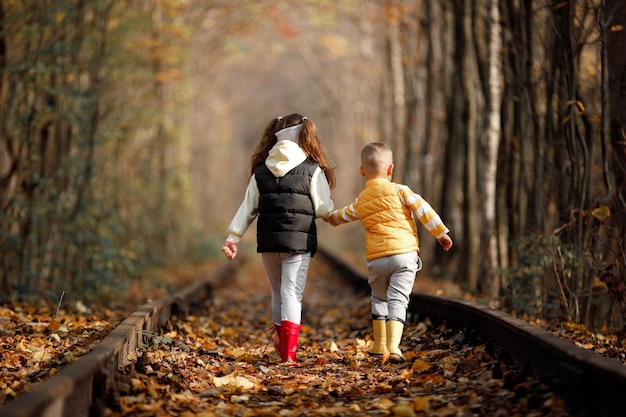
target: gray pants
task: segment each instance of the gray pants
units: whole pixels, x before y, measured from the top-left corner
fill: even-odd
[[[301,323],[302,298],[306,283],[309,265],[311,257],[311,253],[295,254],[272,252],[266,252],[261,254],[263,263],[271,288],[271,294],[272,317],[275,324],[279,325],[282,320],[287,320],[293,323],[297,324]]]
[[[416,274],[422,267],[421,260],[416,252],[389,256],[367,261],[368,280],[371,290],[372,315],[385,318],[399,320],[403,322],[406,320],[406,313],[409,303],[409,299],[413,286]]]

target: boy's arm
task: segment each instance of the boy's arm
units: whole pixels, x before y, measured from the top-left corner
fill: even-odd
[[[444,248],[448,247],[448,250],[452,245],[452,241],[447,234],[449,230],[443,222],[440,217],[427,201],[404,185],[398,184],[397,187],[402,202],[411,209],[414,215],[424,226],[439,242]]]
[[[453,243],[452,239],[450,238],[448,234],[445,234],[439,238],[438,241],[444,250],[445,251],[447,251],[452,247]]]
[[[354,207],[356,202],[355,202],[341,209],[336,210],[330,213],[330,214],[325,220],[333,226],[336,226],[350,222],[360,220],[360,218],[357,212]]]

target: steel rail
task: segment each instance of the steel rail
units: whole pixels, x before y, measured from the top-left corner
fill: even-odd
[[[216,287],[221,284],[226,277],[233,273],[232,265],[228,263],[220,266],[203,278],[177,293],[145,304],[133,313],[119,325],[91,351],[57,373],[39,384],[31,391],[23,394],[0,408],[0,417],[81,417],[98,415],[98,408],[116,382],[117,371],[132,363],[136,349],[143,345],[143,332],[157,329],[175,315],[186,315],[194,305],[207,299]]]

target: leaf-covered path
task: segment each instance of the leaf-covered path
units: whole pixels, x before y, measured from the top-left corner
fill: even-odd
[[[112,398],[103,413],[109,416],[157,416],[176,415],[184,417],[234,416],[336,416],[351,415],[506,416],[517,413],[529,416],[563,416],[582,415],[567,412],[564,403],[545,386],[513,366],[486,345],[473,345],[460,333],[424,322],[413,324],[405,329],[402,346],[408,361],[397,366],[367,355],[370,330],[370,308],[368,294],[358,294],[339,277],[314,257],[304,298],[303,321],[297,367],[282,366],[270,340],[270,317],[269,288],[260,263],[255,260],[242,266],[226,286],[217,290],[214,301],[206,310],[172,323],[160,334],[145,334],[146,343],[134,369],[129,369],[121,378],[119,395]]]

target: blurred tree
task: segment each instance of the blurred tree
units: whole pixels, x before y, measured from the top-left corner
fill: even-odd
[[[626,153],[626,80],[624,76],[626,69],[626,4],[618,0],[606,0],[603,5],[600,27],[605,40],[603,44],[603,75],[602,79],[603,93],[602,156],[602,169],[606,192],[605,197],[600,199],[600,206],[591,214],[603,223],[604,231],[598,232],[600,247],[609,249],[606,253],[600,253],[597,257],[604,260],[606,265],[602,272],[601,277],[607,286],[611,304],[605,322],[612,323],[613,307],[619,307],[619,316],[622,326],[626,326]]]
[[[106,29],[112,2],[77,1],[47,4],[39,2],[7,0],[0,4],[1,26],[2,82],[0,86],[0,106],[2,110],[0,134],[0,149],[2,153],[0,208],[2,215],[0,222],[0,256],[2,267],[2,291],[6,295],[17,289],[25,293],[49,290],[62,282],[75,285],[76,272],[107,279],[106,257],[101,256],[108,249],[108,237],[99,233],[97,218],[106,214],[88,203],[93,198],[94,156],[97,138],[101,65],[103,59]]]
[[[498,0],[491,2],[470,2],[462,0],[438,4],[416,0],[390,0],[385,3],[387,68],[383,93],[380,102],[384,104],[380,130],[399,154],[399,179],[419,184],[421,193],[433,192],[436,207],[441,192],[440,212],[456,238],[455,254],[445,254],[449,267],[470,291],[482,293],[496,302],[514,303],[520,279],[527,281],[527,299],[536,313],[561,314],[578,321],[589,321],[590,295],[610,239],[597,236],[605,228],[597,217],[588,215],[604,205],[602,197],[615,181],[620,181],[605,163],[605,177],[612,179],[603,182],[594,167],[602,164],[599,133],[601,81],[598,77],[600,47],[598,26],[599,4],[585,0],[570,3],[557,1],[525,2]],[[525,241],[542,242],[544,258],[535,260],[545,268],[541,274],[523,272],[520,268],[531,260]],[[431,171],[417,162],[428,155],[438,162]],[[420,103],[437,101],[440,97],[444,100],[433,109],[425,109]],[[436,118],[437,110],[446,107],[445,118]],[[536,235],[553,235],[555,239],[536,240]],[[437,21],[454,30],[438,31]],[[616,47],[607,56],[621,56]],[[437,256],[431,272],[439,271]],[[612,33],[620,33],[619,25],[613,25]],[[430,153],[429,143],[437,143]],[[433,250],[427,248],[426,258]]]
[[[486,129],[484,149],[484,224],[483,233],[484,239],[487,243],[486,252],[486,291],[493,297],[498,296],[502,288],[507,286],[507,283],[502,281],[502,275],[497,273],[502,258],[500,254],[500,231],[497,220],[497,198],[498,192],[497,179],[499,146],[502,135],[501,126],[502,90],[503,86],[502,65],[503,60],[502,53],[502,47],[500,5],[498,0],[489,0],[486,13],[488,17],[486,25],[488,29],[488,55],[487,59],[488,73],[487,77],[488,91],[488,125]]]

